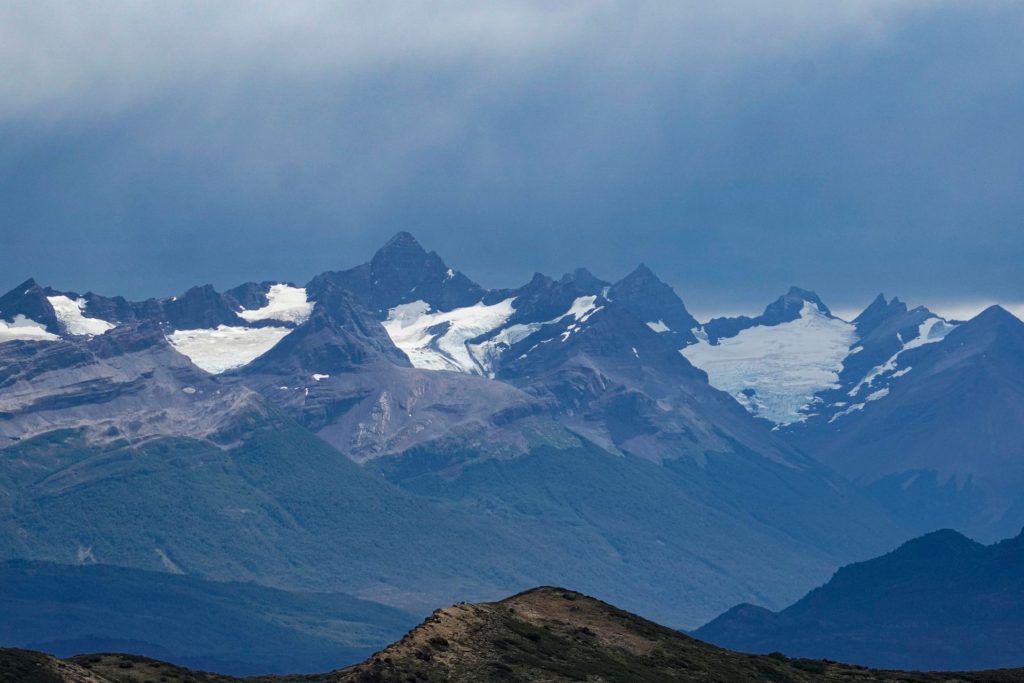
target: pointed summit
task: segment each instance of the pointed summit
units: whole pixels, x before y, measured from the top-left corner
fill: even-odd
[[[611,287],[608,296],[614,302],[626,307],[652,329],[660,333],[670,332],[679,337],[680,346],[695,340],[692,331],[698,324],[672,287],[661,280],[645,265],[641,263],[628,275]]]
[[[810,303],[823,315],[829,318],[834,318],[830,310],[815,292],[797,287],[792,285],[785,295],[781,296],[766,307],[761,315],[752,318],[747,316],[727,317],[714,318],[703,325],[702,329],[711,344],[717,344],[720,339],[730,338],[751,327],[760,326],[774,326],[800,319],[805,304]]]
[[[1024,359],[1024,322],[999,305],[992,305],[966,322],[956,327],[947,337],[949,348],[957,347],[962,355],[989,353],[991,363],[998,359],[1013,358],[1018,362]]]
[[[16,287],[11,291],[22,291],[26,293],[30,289],[39,287],[37,282],[34,278],[30,277],[25,281]]]
[[[427,255],[426,251],[415,237],[410,232],[402,231],[396,234],[377,251],[373,258],[373,261],[398,257],[417,257],[421,258]]]
[[[630,280],[651,281],[662,282],[646,264],[641,262],[637,266],[631,273],[624,278],[624,280]]]
[[[797,287],[792,285],[787,293],[767,306],[761,317],[763,324],[773,325],[798,319],[805,303],[810,303],[817,307],[819,311],[828,317],[832,317],[831,311],[818,296],[815,292]]]
[[[588,269],[580,267],[575,269],[572,273],[563,274],[560,282],[573,285],[582,294],[595,294],[599,293],[609,284],[593,275]]]
[[[163,303],[163,317],[175,329],[187,329],[214,328],[222,324],[229,326],[241,324],[241,320],[227,299],[210,284],[192,287],[183,294]]]
[[[1008,325],[1012,327],[1017,327],[1024,326],[1024,322],[1012,313],[998,304],[994,304],[985,309],[969,321],[987,324]]]
[[[905,315],[908,311],[906,304],[895,297],[891,301],[887,301],[884,294],[880,294],[852,321],[857,327],[858,333],[863,337],[895,317]]]
[[[369,262],[348,270],[323,273],[312,280],[306,287],[314,301],[331,286],[347,289],[355,295],[357,301],[382,319],[390,309],[401,304],[423,300],[434,309],[444,311],[476,303],[484,297],[486,291],[461,273],[448,267],[436,252],[427,252],[413,235],[403,231],[398,233],[376,252]]]
[[[858,316],[854,318],[853,322],[857,323],[861,321],[873,320],[885,314],[889,307],[889,303],[884,294],[880,292],[868,306],[864,308]]]
[[[15,317],[19,315],[41,324],[50,332],[54,334],[59,334],[61,329],[53,308],[47,298],[47,290],[38,285],[34,278],[30,278],[0,297],[0,320],[13,321]]]

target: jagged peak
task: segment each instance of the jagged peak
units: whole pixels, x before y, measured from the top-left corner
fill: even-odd
[[[422,246],[418,240],[410,233],[405,231],[400,231],[385,243],[375,254],[374,260],[383,255],[394,253],[409,253],[426,254],[426,250]]]
[[[766,322],[773,324],[790,321],[798,318],[805,302],[815,305],[824,315],[832,317],[831,311],[814,291],[791,285],[788,291],[766,307],[761,317]]]
[[[23,292],[30,289],[40,287],[38,283],[33,277],[29,277],[28,279],[14,288],[14,291],[21,291]]]
[[[33,292],[45,295],[47,291],[33,278],[28,278],[27,280],[17,285],[2,295],[2,299],[9,300],[19,298]]]
[[[58,294],[53,290],[41,287],[32,277],[0,296],[0,320],[14,320],[17,315],[22,315],[31,320],[44,324],[47,330],[55,334],[60,334],[60,326],[58,322],[52,304],[46,297]]]
[[[566,273],[560,280],[561,283],[574,285],[578,290],[588,293],[596,293],[609,284],[593,275],[587,268],[580,267],[575,269],[570,273]]]
[[[786,298],[798,298],[802,300],[814,303],[820,302],[820,299],[814,291],[791,285],[785,297]]]
[[[624,288],[634,290],[644,289],[652,286],[669,287],[650,268],[641,262],[635,269],[613,285],[613,288],[620,290]]]
[[[891,316],[906,313],[908,309],[906,304],[897,297],[887,300],[884,294],[880,293],[875,298],[862,312],[853,319],[854,323],[860,326],[867,324],[872,325],[876,325],[885,319]],[[919,307],[922,310],[915,309],[916,312],[922,312],[926,309]]]
[[[636,267],[627,277],[633,276],[634,277],[648,277],[658,279],[655,274],[645,263],[641,262]]]
[[[968,322],[975,323],[995,323],[1010,324],[1016,326],[1024,326],[1024,323],[1012,313],[998,304],[994,304],[984,309]]]
[[[213,284],[208,284],[196,285],[191,287],[181,294],[173,298],[173,301],[179,301],[186,299],[206,298],[220,296]]]
[[[651,284],[661,285],[665,284],[646,264],[641,262],[637,267],[618,282],[616,286],[626,285]]]
[[[985,309],[972,318],[960,324],[946,337],[955,343],[981,344],[987,346],[994,344],[1004,352],[1011,348],[1024,349],[1024,322],[1012,313],[999,305],[995,304]],[[1013,339],[1013,344],[1008,343]]]
[[[540,272],[535,272],[526,286],[548,286],[554,282],[552,278]]]

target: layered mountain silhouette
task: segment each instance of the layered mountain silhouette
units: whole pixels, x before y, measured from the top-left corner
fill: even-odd
[[[282,591],[252,584],[215,582],[169,572],[154,572],[104,565],[63,565],[15,560],[0,564],[0,643],[42,651],[61,657],[96,651],[127,651],[198,669],[241,675],[329,670],[344,662],[361,660],[406,632],[419,618],[395,609],[344,594]]]
[[[1024,648],[1024,534],[986,547],[948,529],[914,539],[885,556],[841,568],[830,581],[782,611],[774,612],[751,605],[739,605],[693,633],[697,637],[732,649],[762,653],[781,651],[791,656],[836,659],[889,668],[967,670],[1018,665]]]

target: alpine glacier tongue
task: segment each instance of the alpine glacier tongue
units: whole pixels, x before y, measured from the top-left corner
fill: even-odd
[[[78,298],[74,300],[64,295],[58,295],[47,297],[56,315],[68,334],[79,336],[92,335],[100,335],[114,328],[113,324],[101,319],[86,317],[84,313],[86,305],[85,298]]]
[[[47,331],[44,325],[29,319],[23,315],[19,314],[14,316],[12,323],[0,319],[0,343],[17,340],[40,341],[55,341],[60,340],[58,336]]]
[[[167,340],[176,350],[189,358],[195,365],[212,374],[218,374],[244,366],[273,348],[278,342],[291,332],[292,328],[276,327],[251,328],[220,325],[214,329],[177,330],[167,336]]]
[[[857,337],[854,325],[829,315],[811,301],[804,301],[799,316],[794,320],[773,325],[756,325],[745,329],[732,337],[720,339],[714,345],[704,340],[679,351],[692,363],[706,372],[712,385],[731,394],[754,414],[781,425],[805,420],[807,411],[814,401],[816,393],[837,386],[838,374]]]

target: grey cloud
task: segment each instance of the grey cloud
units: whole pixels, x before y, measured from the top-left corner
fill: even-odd
[[[397,229],[407,229],[488,286],[517,284],[537,269],[555,273],[582,264],[611,279],[643,260],[673,283],[697,310],[755,309],[792,283],[816,289],[838,308],[866,303],[879,289],[914,300],[1021,299],[1017,267],[1023,252],[1020,130],[1024,11],[1010,3],[881,2],[589,3],[451,3],[339,3],[11,4],[0,10],[0,68],[20,77],[0,80],[0,226],[7,248],[0,255],[0,270],[39,277],[66,288],[163,295],[204,280],[226,287],[244,279],[277,277],[302,280],[318,271],[357,263]]]

